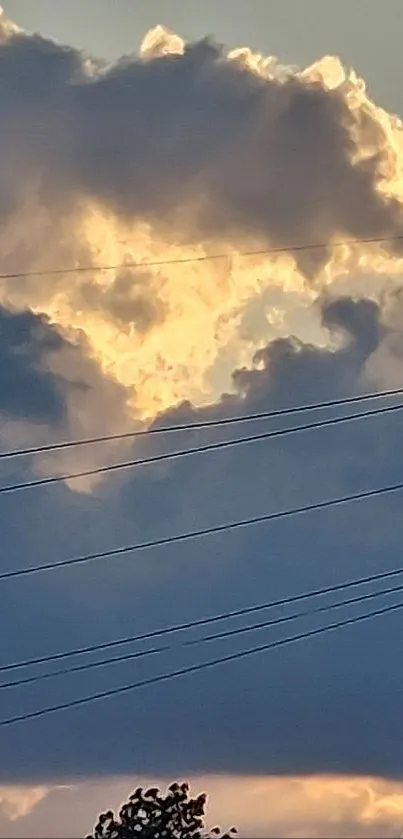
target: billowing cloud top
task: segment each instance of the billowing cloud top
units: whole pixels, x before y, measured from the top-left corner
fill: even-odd
[[[80,328],[86,333],[91,351],[104,369],[126,388],[132,412],[147,418],[187,397],[201,403],[213,400],[230,382],[231,367],[250,361],[257,346],[272,337],[274,312],[262,309],[263,324],[250,326],[247,340],[240,340],[240,323],[252,302],[273,288],[297,294],[306,302],[351,269],[396,275],[401,273],[401,240],[373,246],[333,248],[335,240],[403,235],[402,196],[402,128],[399,118],[388,115],[368,99],[363,82],[333,58],[325,58],[306,70],[294,71],[245,49],[228,52],[210,40],[189,44],[159,27],[146,36],[139,55],[129,56],[110,66],[38,36],[27,35],[3,21],[0,60],[1,162],[0,183],[1,245],[3,271],[46,270],[202,257],[224,252],[228,258],[190,264],[53,275],[2,282],[1,299],[45,313],[65,329]],[[286,247],[287,253],[241,258],[243,250]],[[320,243],[321,249],[298,251],[299,246]]]
[[[202,419],[342,396],[403,385],[403,179],[403,129],[401,120],[371,103],[362,80],[330,56],[301,71],[243,49],[227,52],[209,39],[190,44],[159,27],[146,35],[140,53],[110,65],[35,35],[26,35],[3,19],[0,36],[0,239],[1,273],[0,286],[0,410],[4,445],[109,433],[177,419]],[[215,672],[214,678],[198,677],[105,703],[1,731],[0,779],[41,783],[84,775],[148,772],[346,773],[401,776],[400,674],[396,664],[401,636],[398,617],[386,621]],[[9,583],[3,606],[2,660],[11,661],[208,614],[287,594],[401,563],[401,503],[397,497],[211,540]],[[2,568],[39,562],[219,523],[402,479],[399,414],[263,444],[125,473],[100,483],[66,486],[2,497]],[[157,661],[115,666],[2,694],[4,716],[155,673]],[[118,455],[135,456],[168,444],[150,441],[84,448],[39,458],[20,469],[59,474],[78,465],[102,465]],[[188,648],[159,660],[166,670],[195,660]]]

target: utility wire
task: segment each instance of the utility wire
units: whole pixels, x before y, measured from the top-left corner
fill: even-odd
[[[109,698],[160,683],[215,667],[303,640],[325,633],[393,612],[403,608],[403,603],[395,604],[357,616],[345,619],[317,628],[248,649],[165,673],[135,682],[96,693],[44,708],[0,720],[0,727],[7,727],[21,722],[39,718],[49,714],[81,706],[99,700]]]
[[[151,649],[138,651],[69,667],[51,672],[22,677],[17,680],[0,683],[0,690],[24,686],[29,684],[79,672],[84,672],[92,669],[125,662],[192,646],[197,646],[263,629],[304,618],[312,617],[332,610],[352,605],[379,597],[403,592],[403,584],[364,594],[351,598],[289,615],[282,616],[242,627],[234,628],[177,644],[170,644]]]
[[[166,452],[142,458],[102,466],[71,473],[65,473],[61,475],[39,478],[0,487],[0,494],[8,493],[47,486],[70,480],[86,478],[94,475],[110,473],[140,466],[144,466],[185,457],[226,449],[259,441],[272,439],[339,424],[403,410],[403,403],[398,405],[386,406],[365,411],[308,423],[293,427],[267,431],[243,437],[208,443],[201,446],[196,446],[177,450],[173,452]]]
[[[67,449],[82,446],[109,442],[145,436],[224,426],[268,419],[328,408],[342,406],[401,395],[403,394],[403,387],[398,389],[369,393],[361,395],[278,409],[223,418],[199,421],[188,423],[161,426],[87,438],[77,439],[17,449],[0,452],[0,459],[11,458]]]
[[[278,254],[320,250],[324,249],[367,244],[381,244],[403,241],[403,235],[361,238],[331,242],[291,245],[253,250],[247,250],[234,253],[224,252],[193,257],[181,257],[169,259],[139,262],[135,261],[117,264],[110,264],[98,266],[78,266],[66,268],[12,272],[0,274],[0,280],[7,279],[20,279],[32,277],[87,273],[94,273],[108,271],[116,271],[130,269],[141,269],[160,266],[193,264],[217,260],[244,257],[244,258],[263,255],[274,255]]]
[[[293,604],[314,598],[324,596],[360,586],[385,580],[403,575],[403,566],[398,568],[358,578],[278,599],[214,615],[164,627],[139,634],[120,638],[115,640],[68,650],[44,656],[28,659],[0,666],[0,672],[5,672],[74,657],[143,641],[220,622],[227,620]]]
[[[403,482],[317,502],[306,505],[273,512],[260,516],[237,520],[223,524],[207,528],[184,532],[174,535],[127,545],[108,550],[55,561],[50,563],[43,563],[17,569],[12,569],[0,573],[0,581],[8,579],[31,575],[39,572],[74,566],[129,553],[183,542],[270,522],[324,509],[345,505],[354,502],[394,493],[403,490]]]

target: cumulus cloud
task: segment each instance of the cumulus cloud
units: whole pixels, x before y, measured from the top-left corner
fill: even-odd
[[[208,418],[342,396],[403,383],[401,293],[403,270],[400,242],[336,246],[339,238],[393,236],[402,234],[402,125],[369,100],[363,82],[330,57],[300,72],[244,50],[228,53],[208,39],[190,45],[161,29],[148,34],[140,53],[110,66],[42,38],[14,31],[3,22],[0,50],[0,195],[2,272],[23,275],[0,279],[0,350],[6,361],[0,380],[0,396],[13,419],[3,432],[16,441],[37,433],[27,417],[63,405],[58,429],[49,424],[46,440],[127,430],[139,424]],[[398,616],[275,654],[164,686],[0,731],[0,776],[5,782],[52,783],[82,776],[152,773],[328,774],[401,777],[400,675],[396,665],[401,636]],[[2,605],[2,660],[11,661],[165,625],[271,598],[387,568],[401,562],[401,503],[398,496],[220,537],[12,582]],[[76,496],[64,487],[3,497],[1,568],[43,562],[188,530],[401,480],[400,414],[303,435],[128,472],[125,478],[108,480],[98,493]],[[157,659],[122,665],[2,693],[4,717],[195,661],[196,647]],[[35,461],[34,467],[47,472],[108,461],[112,448],[90,448]],[[210,439],[213,431],[117,446],[117,453],[131,454]],[[279,246],[287,251],[241,258],[244,248]],[[303,254],[295,246],[320,242],[325,247]],[[194,258],[199,262],[162,264],[165,260]],[[6,384],[10,369],[19,390]],[[223,641],[213,651],[218,655],[229,650]],[[208,659],[212,646],[196,654]],[[205,259],[222,250],[224,259]]]
[[[268,316],[250,321],[247,338],[242,330],[243,317],[268,289],[279,288],[284,292],[284,308],[295,293],[304,305],[352,271],[398,279],[402,276],[401,242],[333,248],[338,239],[398,236],[402,234],[402,131],[400,120],[371,103],[362,80],[343,68],[338,59],[328,57],[301,71],[243,49],[228,51],[207,38],[191,44],[159,27],[147,35],[139,52],[110,65],[43,38],[15,30],[2,20],[0,111],[2,118],[0,192],[2,266],[9,272],[143,263],[227,253],[226,259],[185,264],[143,266],[140,272],[129,269],[29,277],[2,283],[1,298],[43,312],[60,325],[84,330],[92,353],[107,373],[132,392],[132,411],[147,420],[187,397],[200,405],[215,399],[230,385],[232,368],[249,363],[258,346],[267,342],[282,322]],[[285,247],[287,253],[240,258],[244,248]],[[319,242],[325,247],[302,252],[293,248]]]
[[[253,237],[276,247],[319,242],[330,243],[335,235],[362,237],[399,234],[403,229],[400,202],[379,190],[390,156],[384,129],[362,100],[361,107],[352,107],[347,95],[348,81],[330,89],[315,72],[283,78],[257,73],[211,41],[203,40],[166,54],[168,47],[147,58],[124,61],[84,85],[74,85],[72,111],[78,137],[73,164],[80,187],[129,217],[164,221],[168,213],[168,225],[178,235],[189,235],[198,242],[202,238],[239,241]],[[113,102],[112,119],[105,120],[105,108]],[[179,214],[179,231],[175,222],[175,213]],[[304,260],[308,271],[312,257]]]

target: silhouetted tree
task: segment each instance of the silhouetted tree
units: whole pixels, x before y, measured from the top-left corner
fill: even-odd
[[[233,827],[226,834],[222,834],[220,828],[214,828],[209,835],[205,833],[204,821],[206,801],[206,795],[202,794],[192,800],[189,794],[189,785],[185,783],[181,784],[173,783],[164,797],[156,787],[143,792],[143,788],[138,788],[130,797],[128,802],[123,805],[116,819],[112,810],[101,814],[93,834],[86,839],[157,839],[207,839],[207,835],[229,839],[238,832]]]

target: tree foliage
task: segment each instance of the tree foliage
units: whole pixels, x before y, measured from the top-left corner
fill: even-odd
[[[138,788],[121,808],[117,818],[111,810],[100,815],[93,834],[86,839],[147,839],[207,839],[207,835],[229,839],[238,832],[233,827],[226,834],[222,834],[220,828],[214,828],[209,835],[205,833],[204,821],[206,801],[206,794],[201,794],[195,798],[190,798],[189,785],[185,783],[181,784],[173,783],[165,795],[161,795],[158,788],[151,788],[144,792],[142,788]]]

